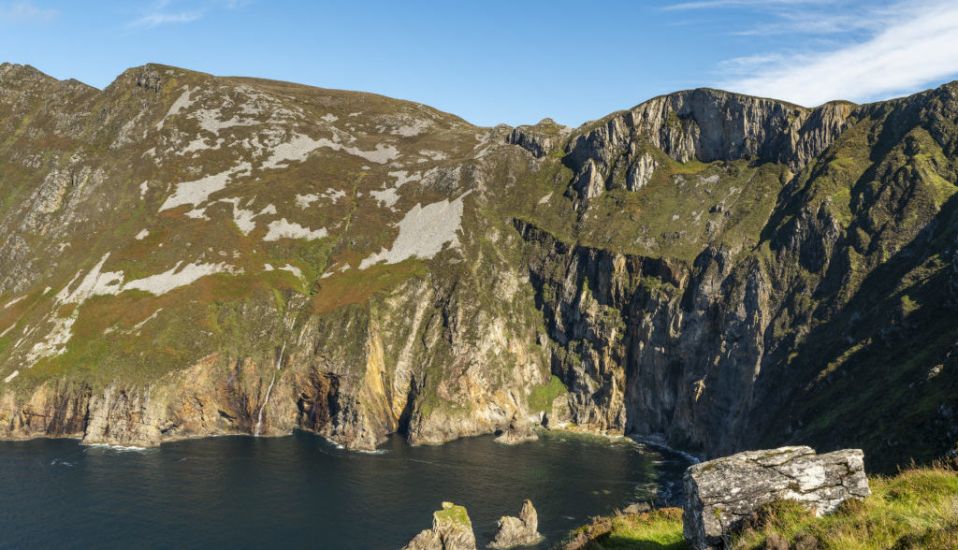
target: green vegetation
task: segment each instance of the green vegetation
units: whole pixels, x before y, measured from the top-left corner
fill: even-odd
[[[735,539],[734,548],[746,549],[761,548],[772,538],[795,543],[800,540],[814,541],[824,549],[863,550],[894,548],[952,549],[958,547],[958,474],[949,470],[929,468],[907,470],[892,478],[875,477],[869,480],[873,495],[863,501],[848,501],[834,514],[817,519],[795,503],[781,502],[766,507],[753,524]]]
[[[442,504],[443,509],[434,512],[435,521],[452,523],[462,525],[471,528],[472,524],[465,507],[448,502]]]
[[[737,550],[757,550],[765,548],[803,548],[827,550],[859,550],[900,549],[950,550],[958,547],[958,472],[941,468],[917,468],[904,471],[893,477],[870,477],[872,496],[862,501],[847,501],[833,514],[817,518],[796,502],[784,501],[772,503],[760,509],[741,532],[731,537],[731,548]],[[687,548],[683,540],[681,510],[665,508],[648,513],[619,515],[595,519],[590,525],[578,529],[569,536],[585,535],[591,541],[585,548],[594,550],[631,549],[642,550]]]
[[[691,262],[708,244],[725,244],[732,248],[750,248],[758,243],[758,237],[774,209],[783,182],[784,166],[773,164],[751,166],[745,161],[703,163],[699,161],[680,163],[657,151],[652,151],[658,165],[648,184],[639,193],[616,188],[593,200],[576,229],[576,239],[581,245],[656,258],[672,258]]]
[[[592,550],[683,550],[687,548],[683,535],[682,510],[677,508],[664,508],[646,513],[632,514],[620,514],[608,517],[595,518],[590,524],[577,529],[570,534],[568,541],[588,540],[587,544],[577,547]]]
[[[538,412],[551,410],[552,404],[555,398],[568,392],[567,388],[557,376],[552,375],[548,381],[541,385],[533,387],[529,396],[528,402],[530,410]]]
[[[391,289],[407,279],[418,276],[423,276],[427,273],[424,263],[414,258],[392,265],[384,264],[373,266],[363,270],[350,269],[342,273],[337,273],[325,279],[321,279],[317,282],[312,302],[313,312],[319,314],[328,312],[347,305],[366,303],[373,294]]]

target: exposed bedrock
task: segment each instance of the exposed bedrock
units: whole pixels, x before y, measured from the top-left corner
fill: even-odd
[[[729,536],[740,530],[744,522],[760,507],[775,501],[787,500],[796,501],[818,516],[834,512],[847,499],[863,499],[871,494],[864,468],[863,452],[857,449],[850,449],[821,454],[808,447],[784,447],[776,449],[745,452],[695,465],[686,470],[684,481],[687,498],[684,508],[684,535],[694,550],[721,549]]]
[[[678,262],[625,255],[581,247],[568,247],[532,226],[519,223],[519,230],[531,244],[529,260],[531,278],[554,344],[553,366],[570,388],[569,405],[572,423],[598,431],[617,433],[665,434],[675,444],[716,454],[732,450],[743,441],[764,348],[762,338],[768,319],[767,282],[757,265],[745,265],[734,271],[726,249],[706,250],[690,268]]]
[[[648,155],[651,147],[678,161],[744,160],[778,162],[798,171],[827,148],[842,132],[855,105],[835,101],[811,110],[770,99],[746,96],[712,89],[696,89],[661,96],[645,102],[630,110],[617,113],[591,124],[589,129],[571,140],[567,149],[569,162],[580,175],[578,187],[583,198],[593,197],[628,177],[630,189],[636,189],[634,174],[648,173],[652,167]]]

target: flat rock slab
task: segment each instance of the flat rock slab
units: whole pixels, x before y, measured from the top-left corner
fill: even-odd
[[[745,452],[697,464],[687,469],[684,478],[686,495],[684,533],[686,540],[697,550],[721,548],[724,536],[737,530],[758,507],[777,500],[791,500],[801,502],[818,515],[832,512],[848,498],[863,498],[871,494],[864,470],[863,451],[856,449],[844,450],[818,455],[811,447],[797,446],[777,449]]]

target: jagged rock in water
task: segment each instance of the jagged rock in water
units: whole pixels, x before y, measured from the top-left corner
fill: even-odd
[[[476,550],[476,542],[471,522],[466,509],[462,506],[456,505],[450,502],[442,502],[442,509],[433,513],[433,527],[417,534],[402,550]]]
[[[539,440],[532,423],[526,420],[514,417],[507,428],[495,438],[496,442],[508,445],[520,444],[520,443]]]
[[[538,544],[544,538],[538,531],[538,516],[531,500],[525,499],[518,517],[510,516],[503,516],[498,521],[498,530],[492,542],[488,545],[490,548],[505,549]]]
[[[863,452],[856,449],[844,450],[818,455],[809,447],[800,446],[758,451],[750,451],[694,465],[687,469],[684,479],[686,499],[684,510],[684,532],[686,540],[697,550],[721,548],[725,537],[739,529],[743,522],[760,506],[779,500],[792,500],[800,502],[817,515],[830,513],[846,500],[853,498],[861,499],[871,495],[864,469]]]

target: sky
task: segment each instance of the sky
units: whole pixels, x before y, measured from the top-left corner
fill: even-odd
[[[591,0],[444,0],[318,0],[297,2],[282,0],[59,0],[0,0],[0,61],[29,64],[59,79],[74,78],[103,89],[127,68],[155,62],[222,75],[255,76],[331,88],[367,91],[424,103],[482,125],[533,123],[547,116],[571,127],[671,91],[706,86],[780,99],[812,107],[832,99],[868,102],[907,94],[958,79],[958,0]]]

